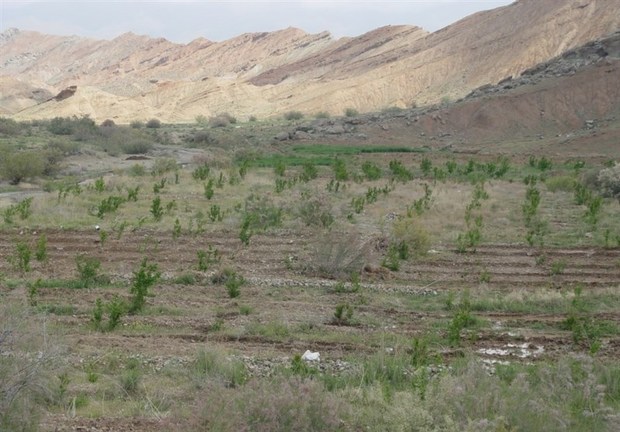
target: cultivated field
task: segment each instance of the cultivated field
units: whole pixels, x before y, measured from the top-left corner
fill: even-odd
[[[0,429],[67,431],[234,430],[436,431],[615,430],[620,421],[620,220],[618,164],[595,155],[566,159],[543,153],[513,157],[490,153],[463,153],[422,144],[377,145],[355,142],[272,141],[282,123],[252,122],[246,124],[97,126],[85,119],[64,119],[64,133],[54,121],[23,124],[4,123],[0,143],[4,181],[0,187]],[[15,178],[16,154],[29,158],[26,167],[41,165],[42,171]],[[303,360],[306,350],[321,353],[318,361]]]

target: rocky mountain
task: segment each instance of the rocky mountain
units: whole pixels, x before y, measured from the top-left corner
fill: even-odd
[[[0,113],[22,119],[87,114],[99,121],[110,118],[120,123],[156,117],[167,122],[193,121],[197,115],[208,116],[226,111],[240,118],[276,116],[293,109],[311,114],[322,111],[340,115],[348,107],[364,112],[386,108],[418,106],[459,99],[486,85],[494,85],[510,77],[515,81],[525,72],[546,61],[595,40],[603,38],[620,29],[620,0],[518,0],[510,5],[473,15],[432,34],[414,26],[386,26],[357,37],[335,39],[328,33],[311,34],[292,28],[270,33],[250,33],[219,43],[200,38],[185,45],[128,33],[109,41],[45,35],[35,32],[10,29],[0,35]],[[53,97],[71,87],[62,97]]]
[[[366,143],[396,145],[404,143],[417,147],[450,150],[450,153],[529,154],[540,151],[563,158],[580,158],[584,152],[592,156],[599,155],[602,160],[619,157],[620,134],[620,30],[607,37],[585,44],[527,70],[517,77],[508,77],[494,85],[485,85],[474,90],[465,97],[451,103],[405,109],[391,109],[350,118],[336,118],[317,120],[291,125],[276,136],[277,140],[309,140],[316,142]]]

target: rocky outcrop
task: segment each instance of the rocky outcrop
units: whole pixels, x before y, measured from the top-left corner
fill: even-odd
[[[71,97],[75,94],[77,90],[77,86],[69,86],[57,94],[53,99],[57,102],[59,102]]]

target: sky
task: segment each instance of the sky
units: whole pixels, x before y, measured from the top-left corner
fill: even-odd
[[[173,42],[186,43],[199,37],[215,41],[222,41],[244,33],[280,30],[289,26],[300,28],[309,33],[328,31],[335,37],[356,36],[381,26],[406,24],[419,26],[429,31],[435,31],[477,11],[495,8],[509,4],[515,0],[415,0],[383,1],[311,0],[265,1],[254,0],[234,1],[183,0],[169,1],[113,0],[104,1],[82,0],[66,1],[46,0],[0,0],[0,33],[12,27],[58,35],[75,35],[100,39],[111,39],[127,32],[154,37],[163,37]]]

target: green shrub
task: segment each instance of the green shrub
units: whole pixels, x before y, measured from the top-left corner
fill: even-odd
[[[7,152],[1,155],[2,159],[0,162],[0,178],[8,180],[11,185],[18,185],[21,181],[43,175],[45,167],[45,162],[41,153],[37,151],[18,151],[14,152]]]
[[[210,118],[209,119],[209,124],[212,128],[225,127],[231,124],[235,124],[237,122],[236,118],[228,113],[222,113]]]
[[[525,202],[522,206],[522,210],[525,226],[527,230],[526,237],[527,242],[532,247],[537,241],[541,247],[544,245],[544,237],[547,231],[547,224],[539,214],[538,210],[541,200],[541,195],[536,186],[536,181],[530,181],[526,190]]]
[[[173,226],[172,235],[173,239],[177,239],[180,237],[182,229],[180,222],[181,221],[177,218],[176,218]]]
[[[611,431],[615,429],[614,416],[609,414],[609,406],[605,406],[605,389],[598,385],[597,373],[591,359],[563,356],[560,361],[552,363],[542,362],[529,366],[518,366],[513,379],[507,382],[497,375],[491,375],[479,361],[472,359],[442,377],[433,385],[429,386],[424,404],[431,415],[432,429],[441,430],[484,431],[557,431],[561,430],[580,431]]]
[[[104,192],[106,187],[104,179],[101,177],[100,177],[95,180],[94,187],[95,191],[100,193]]]
[[[241,179],[245,179],[247,173],[250,166],[250,161],[245,159],[238,163],[240,164],[239,165],[238,174]],[[231,174],[229,184],[233,185],[238,183],[233,181],[233,174],[232,176]]]
[[[334,179],[337,181],[347,181],[349,178],[349,174],[347,170],[346,164],[344,160],[339,158],[335,158],[332,168],[334,172]]]
[[[591,200],[592,196],[592,191],[586,187],[582,182],[576,181],[574,184],[574,201],[576,205],[582,205],[587,204]]]
[[[127,312],[127,307],[125,303],[122,299],[115,295],[113,298],[106,306],[109,316],[108,325],[107,327],[108,331],[114,330],[120,323],[121,318]]]
[[[139,185],[133,188],[127,188],[127,197],[126,201],[129,202],[131,201],[136,202],[138,201],[138,194],[140,187]]]
[[[209,200],[211,200],[214,195],[214,181],[211,177],[208,182],[203,185],[204,187],[204,196]]]
[[[600,196],[592,196],[586,204],[586,212],[584,217],[587,222],[593,226],[597,224],[603,204],[603,198]]]
[[[331,205],[327,200],[317,196],[316,197],[302,196],[297,213],[298,216],[306,226],[317,226],[325,228],[329,228],[334,222],[334,218]]]
[[[153,193],[158,194],[160,193],[162,189],[164,189],[165,186],[167,182],[167,178],[163,177],[165,178],[161,178],[159,182],[155,183],[153,186]]]
[[[120,147],[123,153],[132,155],[148,153],[153,147],[152,141],[146,138],[136,137],[131,137],[131,138],[124,140]]]
[[[31,205],[33,201],[33,197],[28,197],[19,202],[15,207],[15,211],[19,216],[21,220],[25,220],[29,218],[30,217],[32,213],[31,209]]]
[[[163,218],[164,212],[161,202],[161,198],[158,196],[152,200],[151,207],[150,211],[153,216],[154,220],[158,222]]]
[[[148,120],[145,126],[147,127],[145,128],[155,129],[160,128],[162,125],[161,121],[155,118]]]
[[[0,117],[0,135],[11,136],[15,136],[19,135],[22,129],[23,125],[19,123],[12,119],[4,117]]]
[[[424,189],[424,196],[414,201],[411,206],[407,206],[407,215],[409,218],[413,217],[414,211],[417,215],[421,215],[430,209],[433,202],[432,194],[432,190],[428,184],[424,183],[423,185]]]
[[[560,191],[565,192],[570,192],[574,191],[576,179],[572,176],[566,175],[557,176],[551,177],[545,180],[545,185],[548,191],[556,193]]]
[[[35,257],[37,261],[42,262],[47,262],[48,258],[47,245],[47,238],[45,234],[42,234],[37,241],[35,253]]]
[[[401,259],[406,259],[405,256],[409,257],[410,253],[413,256],[421,256],[426,255],[430,247],[430,237],[428,232],[420,223],[417,219],[408,217],[402,218],[394,222],[392,229],[391,239],[392,243],[399,245],[401,252],[407,249],[407,253],[399,253]]]
[[[225,268],[217,273],[212,277],[212,282],[216,284],[221,284],[225,285],[228,294],[230,298],[237,298],[240,294],[240,287],[246,283],[245,279],[234,270],[230,268]]]
[[[413,179],[413,173],[404,166],[401,161],[397,160],[393,160],[389,162],[389,167],[395,179],[404,183],[409,181]]]
[[[139,362],[133,359],[129,359],[124,369],[119,378],[120,387],[123,391],[125,397],[130,396],[136,395],[139,391],[142,378],[142,374],[139,368]]]
[[[18,242],[15,247],[15,253],[14,262],[17,269],[23,273],[29,272],[31,269],[30,264],[32,253],[29,246],[23,242]]]
[[[366,202],[366,200],[364,196],[359,196],[361,197],[356,197],[352,198],[351,203],[351,205],[353,209],[356,214],[360,214],[363,210]]]
[[[249,245],[250,240],[253,234],[252,230],[250,228],[252,221],[252,215],[245,215],[242,220],[240,229],[239,238],[243,245]]]
[[[93,120],[86,116],[78,117],[64,118],[58,117],[51,120],[48,124],[48,130],[55,135],[73,135],[73,139],[77,141],[90,141],[100,137],[100,129]]]
[[[383,259],[381,265],[386,268],[392,271],[398,271],[400,268],[400,257],[398,245],[392,243],[388,247],[386,255]]]
[[[326,233],[317,240],[312,249],[310,256],[302,270],[305,274],[339,280],[350,277],[353,274],[360,274],[366,262],[367,250],[368,246],[360,242],[359,236],[352,233],[348,235],[341,236],[334,233]]]
[[[0,307],[0,430],[5,431],[33,432],[39,430],[42,414],[46,408],[46,403],[51,405],[57,402],[53,390],[57,384],[55,375],[61,370],[63,357],[59,342],[55,340],[46,323],[49,317],[44,314],[36,314],[27,308],[14,306],[9,302],[1,301]]]
[[[315,112],[314,117],[317,119],[326,119],[330,118],[330,114],[328,112],[324,111],[321,111],[316,113]]]
[[[141,177],[145,175],[146,171],[144,165],[140,164],[135,164],[130,167],[128,171],[131,176],[137,177]]]
[[[97,331],[102,329],[102,323],[104,308],[103,302],[100,297],[95,300],[95,305],[92,312],[91,322]]]
[[[332,323],[338,325],[350,325],[352,320],[354,311],[352,307],[347,303],[341,303],[336,306],[333,318]]]
[[[204,387],[208,384],[215,384],[227,388],[236,388],[244,384],[248,378],[248,374],[242,361],[227,358],[217,351],[210,350],[210,351],[201,350],[197,353],[196,358],[191,367],[192,378],[194,383],[200,388]]]
[[[201,250],[197,251],[198,263],[198,270],[203,272],[208,270],[211,266],[220,262],[221,258],[218,250],[209,245],[208,251]]]
[[[472,326],[478,322],[471,312],[471,304],[469,298],[469,294],[466,290],[462,295],[460,302],[454,309],[452,318],[448,325],[447,338],[451,345],[455,346],[460,344],[462,333],[464,329]]]
[[[76,256],[75,260],[76,262],[76,267],[78,274],[78,280],[80,281],[80,285],[84,288],[92,287],[92,285],[99,282],[103,282],[101,275],[99,273],[101,265],[101,261],[99,259],[80,254]]]
[[[196,180],[204,181],[205,180],[209,177],[210,173],[210,167],[205,163],[194,169],[192,173],[192,177]]]
[[[348,117],[355,117],[359,115],[359,111],[354,108],[346,108],[344,112],[345,116]]]
[[[139,269],[133,273],[130,290],[132,296],[129,308],[129,312],[132,313],[140,312],[143,308],[146,302],[146,298],[149,294],[148,290],[160,279],[161,274],[158,270],[158,266],[152,262],[150,265],[145,257],[141,263]]]
[[[173,279],[172,283],[181,285],[185,285],[190,286],[195,284],[196,282],[196,277],[191,273],[183,273]]]
[[[39,288],[41,288],[41,284],[42,282],[41,278],[38,278],[37,280],[33,282],[29,282],[27,286],[25,287],[27,288],[28,304],[33,307],[37,306],[38,300],[37,302],[37,297],[39,293]]]
[[[284,161],[280,159],[277,159],[274,165],[274,171],[275,175],[280,177],[284,177],[286,170],[286,165]]]
[[[367,180],[373,181],[380,179],[382,175],[382,171],[377,165],[369,161],[367,161],[362,164],[362,171]]]
[[[221,209],[219,205],[215,204],[212,204],[210,208],[208,215],[209,219],[213,222],[220,222],[224,219],[224,214]]]
[[[247,198],[245,202],[244,221],[249,221],[249,228],[253,231],[264,231],[271,228],[279,227],[282,222],[283,210],[281,207],[274,205],[270,198],[263,196],[259,196],[252,194]]]
[[[99,241],[102,249],[108,237],[108,232],[104,230],[100,230],[99,233]]]
[[[189,140],[193,145],[194,148],[200,145],[214,145],[218,143],[217,138],[210,132],[206,130],[198,130],[193,133]]]
[[[75,127],[74,121],[70,118],[59,117],[55,117],[49,121],[49,123],[47,127],[48,131],[55,135],[70,135],[74,133]]]
[[[318,175],[318,171],[316,167],[312,162],[308,161],[309,162],[305,162],[302,169],[303,169],[302,173],[300,177],[302,181],[307,182],[311,180],[316,179]]]
[[[110,196],[107,198],[102,200],[96,208],[96,215],[102,220],[106,213],[112,213],[116,212],[121,205],[125,202],[124,198],[120,196]]]
[[[178,167],[176,160],[169,158],[156,158],[151,169],[151,174],[154,176],[160,176],[167,173],[173,171],[177,171]]]
[[[284,114],[284,119],[290,121],[295,120],[299,120],[303,118],[304,116],[304,114],[302,112],[298,111],[290,111]]]
[[[606,197],[610,197],[618,199],[620,202],[620,163],[616,163],[613,167],[606,168],[601,170],[598,174],[597,179],[599,189],[601,194]]]
[[[433,167],[430,159],[426,157],[425,157],[421,160],[420,164],[420,168],[424,176],[430,176]]]
[[[91,322],[96,331],[113,331],[120,323],[122,317],[127,311],[127,307],[124,301],[116,295],[107,303],[105,305],[101,299],[102,298],[97,298],[91,316]],[[89,374],[89,382],[95,382],[98,377],[91,371]],[[107,325],[104,326],[103,319],[104,312],[108,312],[108,318]],[[94,381],[90,381],[92,377]]]
[[[240,287],[246,282],[242,276],[236,277],[229,277],[225,284],[228,294],[230,298],[235,298],[239,297],[240,293]]]
[[[277,432],[294,431],[305,432],[318,431],[331,432],[342,431],[348,411],[345,403],[338,396],[327,391],[321,383],[314,380],[305,380],[298,378],[278,378],[271,380],[250,380],[246,385],[234,390],[211,386],[206,388],[203,395],[197,399],[201,401],[198,407],[194,423],[188,426],[188,430],[202,430],[206,429],[221,431],[264,431]]]

